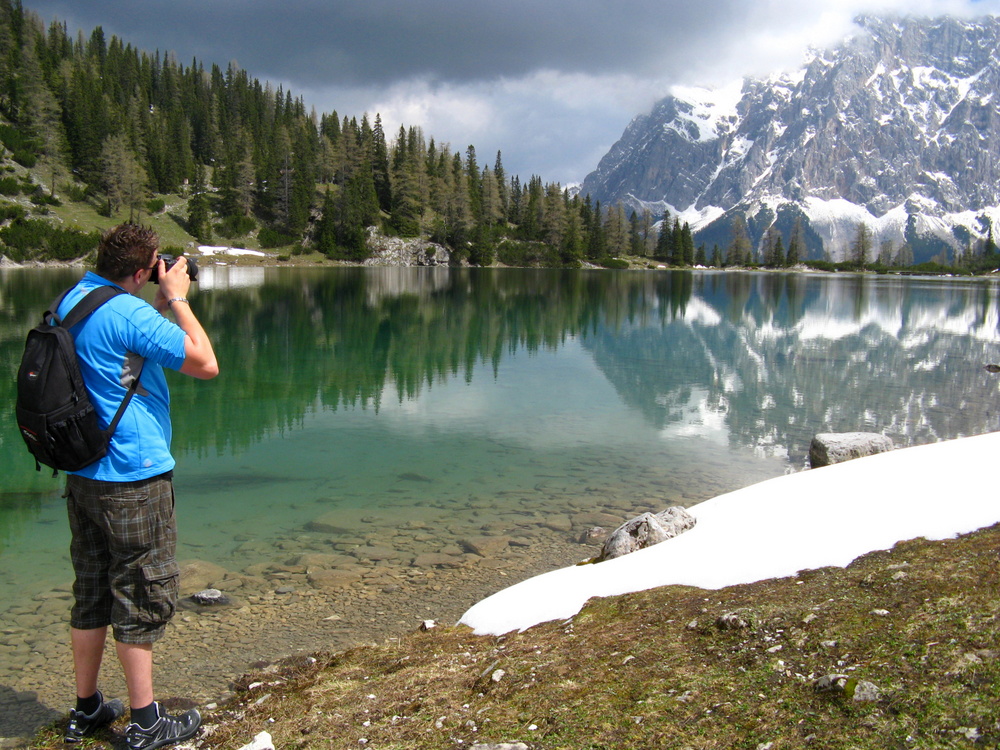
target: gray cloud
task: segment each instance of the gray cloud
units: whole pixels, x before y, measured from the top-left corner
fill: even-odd
[[[352,115],[381,113],[387,134],[404,124],[423,126],[425,134],[460,150],[473,143],[484,165],[501,149],[508,172],[566,183],[583,179],[631,119],[667,93],[673,83],[715,84],[746,74],[760,74],[799,63],[808,45],[831,44],[849,31],[851,18],[860,11],[934,14],[1000,11],[1000,0],[764,0],[615,0],[260,0],[22,0],[47,22],[55,17],[86,32],[98,25],[141,49],[175,53],[184,65],[196,58],[206,66],[234,61],[256,78],[284,86],[320,111]]]
[[[745,20],[746,4],[740,0],[709,0],[697,4],[684,0],[574,0],[483,2],[447,0],[370,0],[366,2],[315,0],[142,0],[75,0],[29,0],[27,4],[48,21],[54,16],[87,30],[97,25],[144,48],[176,51],[182,61],[192,57],[224,64],[234,58],[247,69],[315,85],[334,79],[344,85],[377,85],[412,77],[462,82],[524,75],[538,68],[601,74],[630,71],[647,75],[686,58],[705,29],[738,25]]]

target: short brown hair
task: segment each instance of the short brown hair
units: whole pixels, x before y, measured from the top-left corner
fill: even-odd
[[[126,278],[138,271],[151,265],[152,259],[159,246],[159,239],[155,231],[151,228],[132,223],[124,223],[107,231],[102,235],[98,248],[96,270],[99,275],[111,281],[118,281]]]

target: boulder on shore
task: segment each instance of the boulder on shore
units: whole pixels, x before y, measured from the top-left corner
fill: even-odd
[[[849,433],[823,433],[815,435],[811,441],[809,453],[810,467],[816,468],[893,450],[894,446],[890,438],[879,433],[851,432]]]
[[[606,540],[595,562],[600,562],[622,556],[672,538],[694,526],[697,520],[682,507],[672,507],[656,514],[647,512],[627,521],[616,529]]]

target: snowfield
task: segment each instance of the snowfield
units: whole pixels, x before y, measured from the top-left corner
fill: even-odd
[[[611,596],[677,583],[711,589],[793,575],[800,570],[846,565],[859,556],[912,538],[945,539],[1000,522],[1000,496],[997,492],[994,462],[1000,454],[1000,432],[887,452],[839,464],[782,476],[711,499],[688,509],[697,519],[695,528],[658,545],[602,563],[565,568],[531,578],[492,595],[471,607],[459,620],[479,634],[500,634],[575,615],[589,598]]]

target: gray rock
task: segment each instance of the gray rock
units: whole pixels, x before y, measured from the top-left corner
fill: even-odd
[[[439,553],[423,553],[415,557],[413,561],[413,566],[418,568],[435,567],[451,568],[455,567],[459,567],[464,564],[463,559],[457,556]]]
[[[222,605],[229,604],[231,600],[228,596],[218,589],[214,588],[209,588],[195,593],[190,596],[191,600],[200,605],[205,606]]]
[[[424,240],[407,240],[383,235],[374,227],[369,227],[367,245],[371,255],[363,264],[369,266],[448,266],[451,262],[451,256],[447,249],[438,244]]]
[[[527,744],[520,742],[505,743],[478,743],[471,746],[471,750],[528,750],[528,746]]]
[[[842,674],[828,674],[817,678],[813,684],[814,690],[818,692],[843,692],[848,680],[850,679],[848,675]]]
[[[894,446],[890,438],[878,433],[851,432],[853,433],[826,433],[818,434],[812,439],[809,452],[810,466],[814,468],[830,465],[857,458],[876,454],[892,450]]]
[[[579,542],[583,544],[602,544],[607,534],[607,529],[600,526],[594,526],[584,531],[581,535]]]
[[[595,562],[612,559],[665,541],[693,527],[697,520],[683,508],[673,507],[656,514],[645,513],[626,522],[617,528],[606,540]]]
[[[868,702],[881,700],[882,695],[881,690],[873,683],[856,679],[844,674],[830,674],[819,677],[813,684],[814,691],[841,694],[857,702]]]
[[[857,702],[874,702],[881,699],[881,690],[873,683],[866,681],[858,681],[854,686],[852,699]]]
[[[730,630],[751,628],[753,624],[753,617],[749,612],[743,611],[735,611],[721,615],[716,621],[716,625],[719,629],[726,630]]]
[[[255,736],[252,742],[240,748],[240,750],[275,750],[275,746],[272,737],[268,732],[264,731]]]
[[[350,571],[331,569],[317,569],[308,571],[307,577],[308,581],[316,588],[321,589],[337,589],[347,587],[361,580],[361,574]]]
[[[506,550],[509,544],[509,538],[505,536],[477,536],[461,539],[459,542],[460,546],[464,549],[484,557],[492,557],[497,555]]]
[[[191,560],[180,564],[180,595],[188,595],[213,586],[226,577],[228,571],[223,567],[204,560]]]

